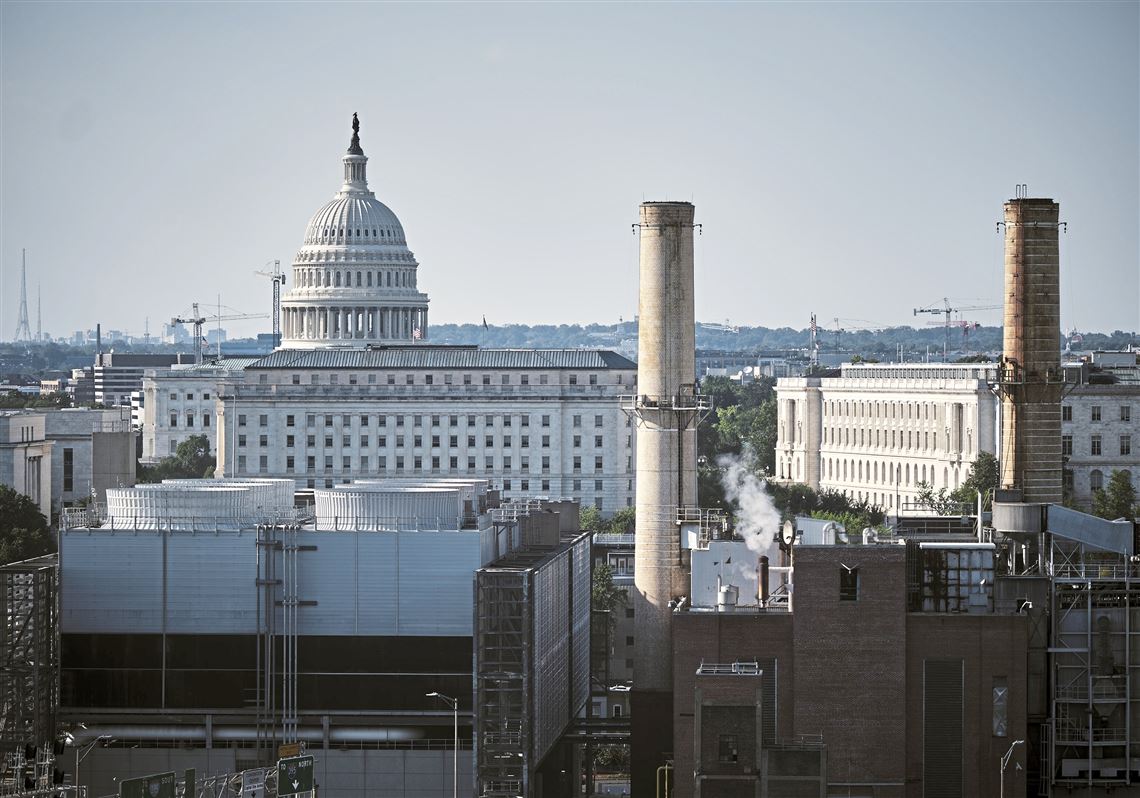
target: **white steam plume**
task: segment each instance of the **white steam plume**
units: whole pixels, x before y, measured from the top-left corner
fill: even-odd
[[[742,537],[749,549],[760,555],[767,555],[773,564],[778,563],[778,546],[777,542],[782,520],[765,487],[765,483],[756,477],[750,467],[754,461],[751,451],[746,448],[741,456],[723,455],[716,460],[721,470],[720,478],[727,498],[737,506],[736,521],[736,533]]]

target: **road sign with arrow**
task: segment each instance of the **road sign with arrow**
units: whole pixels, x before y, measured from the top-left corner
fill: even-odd
[[[310,755],[280,759],[278,762],[277,785],[277,796],[295,795],[312,792],[314,783],[313,768],[314,757]]]

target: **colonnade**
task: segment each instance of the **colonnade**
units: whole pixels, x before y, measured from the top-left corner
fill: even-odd
[[[411,340],[416,338],[414,331],[418,329],[422,338],[426,335],[427,323],[427,307],[389,307],[361,306],[343,307],[311,306],[307,307],[282,307],[282,339],[289,340]]]

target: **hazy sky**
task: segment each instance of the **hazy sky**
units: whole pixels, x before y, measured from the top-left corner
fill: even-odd
[[[16,329],[21,247],[28,249],[29,304],[35,329],[35,285],[43,285],[43,330],[58,335],[103,324],[141,334],[200,301],[251,313],[269,311],[271,283],[253,272],[275,258],[290,267],[310,215],[339,189],[352,112],[359,112],[372,189],[402,220],[436,322],[545,323],[614,322],[637,313],[637,243],[630,226],[643,199],[691,199],[704,232],[697,242],[696,315],[703,321],[803,328],[814,311],[823,325],[924,324],[911,309],[941,302],[986,306],[1001,303],[1002,240],[994,225],[1019,183],[1062,204],[1062,325],[1083,330],[1140,329],[1140,3],[730,3],[719,4],[25,3],[1,2],[0,262],[3,266],[0,337],[10,339]],[[268,322],[227,323],[232,334],[264,330]],[[963,315],[989,325],[1001,321],[997,310]]]

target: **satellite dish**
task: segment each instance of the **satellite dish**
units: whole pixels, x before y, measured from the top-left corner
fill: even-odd
[[[784,522],[781,531],[781,542],[786,547],[791,547],[795,540],[796,532],[794,522],[789,519]]]

